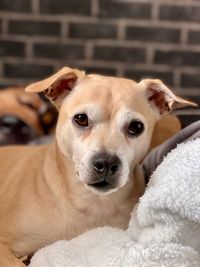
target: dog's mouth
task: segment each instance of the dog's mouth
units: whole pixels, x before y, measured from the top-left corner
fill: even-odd
[[[106,192],[110,191],[110,190],[115,188],[116,187],[105,180],[102,181],[90,183],[87,185],[89,186],[96,190],[104,192]]]

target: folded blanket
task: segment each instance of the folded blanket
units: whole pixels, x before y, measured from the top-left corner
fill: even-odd
[[[195,136],[194,140],[189,141],[181,144],[171,152],[167,156],[152,175],[144,195],[141,197],[139,202],[133,211],[129,227],[126,231],[114,228],[108,227],[93,229],[70,241],[58,241],[51,245],[41,249],[35,254],[31,261],[30,267],[118,267],[193,267],[200,267],[200,139]]]

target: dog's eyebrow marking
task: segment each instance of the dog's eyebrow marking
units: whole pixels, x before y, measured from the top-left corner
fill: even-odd
[[[101,117],[101,111],[100,107],[95,104],[88,104],[84,105],[80,105],[78,110],[74,110],[73,113],[75,114],[79,113],[83,113],[86,112],[90,120],[95,121],[100,121]]]
[[[139,113],[135,111],[134,111],[124,107],[120,109],[117,113],[116,118],[117,124],[121,130],[122,129],[123,129],[125,124],[130,122],[130,121],[134,119],[138,119],[142,121],[143,122],[145,122],[145,120],[143,116]]]

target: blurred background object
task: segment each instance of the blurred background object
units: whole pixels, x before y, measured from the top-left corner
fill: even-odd
[[[178,94],[200,104],[200,1],[194,0],[85,0],[75,0],[71,1],[61,0],[12,0],[14,1],[0,0],[0,7],[0,87],[19,85],[26,85],[31,82],[45,77],[55,72],[64,65],[84,69],[90,72],[96,72],[101,74],[123,76],[137,80],[148,77],[161,79]],[[177,112],[185,125],[200,118],[200,108],[181,110]]]
[[[45,135],[51,134],[54,129],[57,117],[57,112],[47,101],[46,103],[36,94],[29,94],[25,92],[23,87],[16,87],[11,88],[7,88],[4,90],[0,91],[0,145],[19,144],[24,144],[36,139],[37,140]]]

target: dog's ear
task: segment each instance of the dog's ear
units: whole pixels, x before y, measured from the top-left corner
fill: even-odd
[[[153,105],[158,111],[160,115],[161,115],[174,109],[184,107],[189,105],[193,106],[197,106],[196,104],[190,101],[184,99],[175,95],[167,86],[163,84],[161,80],[155,79],[143,79],[139,84],[145,90],[145,94],[149,103]]]
[[[73,88],[78,81],[85,76],[85,72],[76,69],[72,69],[67,67],[65,67],[53,75],[41,81],[32,84],[25,88],[26,92],[43,92],[55,106],[59,109],[61,105],[63,100]]]

